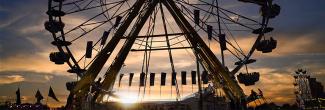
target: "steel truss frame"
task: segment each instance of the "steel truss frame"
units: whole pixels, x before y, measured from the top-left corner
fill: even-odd
[[[120,40],[124,38],[123,36],[126,31],[130,26],[135,17],[140,16],[134,25],[125,42],[115,59],[110,66],[106,73],[105,78],[102,84],[102,88],[108,90],[112,89],[116,78],[125,60],[140,31],[149,17],[153,12],[158,3],[161,1],[171,14],[175,20],[177,24],[183,33],[187,33],[184,35],[189,42],[194,51],[198,56],[200,62],[212,75],[211,79],[212,79],[213,84],[217,85],[221,84],[228,98],[229,98],[235,103],[240,104],[246,97],[242,90],[230,73],[222,64],[205,43],[199,35],[186,19],[182,13],[173,0],[137,0],[133,6],[125,21],[117,30],[115,34],[112,38],[95,59],[80,81],[78,81],[77,85],[72,92],[79,97],[85,96],[86,92],[94,81],[102,68]],[[150,3],[146,7],[145,5],[146,1]],[[142,6],[144,11],[141,11]]]

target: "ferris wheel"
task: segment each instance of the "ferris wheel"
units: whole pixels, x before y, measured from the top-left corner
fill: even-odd
[[[44,24],[46,29],[51,33],[54,40],[50,43],[57,47],[58,51],[50,54],[50,60],[56,64],[60,65],[66,63],[70,68],[67,72],[77,74],[81,79],[74,90],[76,92],[85,89],[98,75],[101,71],[105,71],[105,78],[103,82],[104,89],[110,89],[114,83],[118,73],[124,65],[125,60],[130,52],[143,52],[140,71],[147,73],[152,66],[149,69],[151,55],[151,51],[165,51],[168,59],[170,64],[171,71],[176,72],[175,66],[174,50],[184,50],[206,70],[213,75],[209,76],[213,83],[222,83],[232,92],[234,97],[243,93],[234,78],[236,73],[240,71],[242,67],[246,67],[247,74],[240,74],[237,76],[238,82],[248,85],[253,85],[257,80],[260,74],[252,73],[248,73],[247,65],[255,62],[256,60],[251,58],[255,50],[265,53],[272,52],[276,47],[277,42],[268,33],[274,29],[268,26],[271,19],[276,17],[280,12],[280,7],[271,0],[49,0],[47,13],[50,18]],[[108,68],[103,68],[111,56],[113,59]],[[119,49],[114,58],[111,54]]]

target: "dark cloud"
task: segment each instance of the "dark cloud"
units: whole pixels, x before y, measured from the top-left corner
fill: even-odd
[[[1,48],[0,49],[1,54],[0,55],[0,59],[4,59],[11,56],[11,55],[20,54],[32,54],[38,51],[39,51],[39,49],[34,47],[37,47],[30,41],[24,37],[16,34],[9,31],[6,31],[0,30],[0,32],[3,36],[0,39],[1,44],[0,45]]]
[[[24,80],[20,82],[15,82],[15,84],[1,84],[0,82],[1,87],[11,86],[12,85],[14,87],[19,87],[16,85],[19,85],[24,88],[27,87],[32,89],[33,88],[38,88],[42,89],[47,86],[52,86],[58,88],[60,88],[60,91],[64,91],[64,88],[62,88],[62,85],[65,85],[66,82],[75,80],[74,79],[73,76],[63,75],[55,75],[48,73],[37,72],[29,71],[1,71],[0,73],[0,77],[11,76],[23,76],[21,77],[25,79]],[[30,85],[38,85],[36,86],[28,86]],[[1,95],[3,95],[2,93]]]
[[[325,1],[321,0],[308,1],[302,0],[297,0],[293,1],[287,0],[275,0],[275,2],[281,6],[281,11],[280,15],[270,22],[270,26],[275,28],[275,31],[270,35],[281,41],[278,48],[280,48],[286,44],[291,43],[289,42],[301,38],[306,38],[306,40],[311,40],[313,44],[307,45],[302,46],[304,47],[295,47],[301,49],[300,53],[310,53],[312,52],[317,53],[321,52],[324,53],[325,51],[324,49],[325,45],[323,42],[325,42],[324,36],[325,34],[324,30],[325,28],[325,23],[321,23],[325,18],[325,13],[324,15],[325,7],[323,6],[325,3]],[[302,44],[305,41],[301,41]]]
[[[297,55],[279,56],[273,57],[269,57],[259,58],[257,62],[253,66],[253,67],[260,68],[271,68],[281,70],[286,70],[290,68],[297,68],[298,66],[305,65],[307,66],[311,64],[320,65],[324,66],[325,64],[325,54],[297,54]]]
[[[46,17],[45,13],[46,7],[46,1],[33,0],[26,2],[22,2],[18,0],[13,1],[1,1],[0,8],[1,6],[0,15],[0,35],[1,33],[0,42],[0,47],[1,55],[0,59],[4,59],[13,55],[22,54],[32,54],[41,51],[41,48],[32,41],[36,41],[47,43],[49,43],[49,36],[44,35],[43,23]],[[46,44],[42,46],[47,46]]]
[[[277,32],[285,33],[289,33],[298,35],[301,34],[305,34],[305,32],[310,32],[319,31],[325,28],[325,24],[320,22],[325,18],[324,12],[325,8],[323,5],[324,3],[325,5],[325,1],[321,0],[308,1],[302,0],[289,1],[287,0],[276,0],[275,2],[279,4],[281,7],[281,13],[276,19],[271,21],[273,27],[276,27]]]

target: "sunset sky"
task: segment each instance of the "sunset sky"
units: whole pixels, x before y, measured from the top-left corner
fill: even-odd
[[[44,29],[44,23],[48,18],[45,12],[47,11],[47,0],[0,0],[0,102],[15,99],[15,92],[19,86],[22,97],[22,102],[35,102],[34,96],[38,88],[46,98],[49,87],[51,86],[61,102],[56,102],[52,99],[48,99],[48,103],[53,106],[61,106],[65,104],[66,98],[68,92],[65,88],[65,82],[76,80],[76,76],[66,72],[68,65],[56,65],[49,61],[48,56],[50,52],[57,51],[56,47],[50,44],[53,39],[49,32]],[[241,85],[248,95],[250,90],[259,88],[264,91],[264,96],[278,104],[289,103],[294,103],[295,99],[294,93],[292,73],[299,68],[305,68],[310,72],[312,77],[317,77],[317,80],[325,84],[325,24],[323,20],[325,20],[325,0],[273,0],[281,6],[281,14],[270,22],[270,26],[275,28],[274,32],[270,35],[278,41],[278,47],[271,53],[263,54],[259,52],[254,53],[253,58],[257,59],[257,62],[249,66],[250,71],[257,71],[261,73],[260,81],[254,86],[248,87]],[[142,57],[143,53],[131,53],[126,62],[126,68],[129,70],[122,69],[120,73],[138,72],[141,67]],[[161,53],[153,53],[153,56],[159,59],[153,59],[153,67],[157,66],[157,68],[151,71],[158,73],[165,71],[170,71],[168,61],[161,60],[161,58],[168,58],[166,52]],[[195,63],[187,61],[182,51],[175,51],[174,58],[180,60],[176,62],[179,73],[183,69],[189,72],[191,71],[191,67],[195,67]],[[128,81],[128,74],[123,78],[122,87],[119,94],[137,95],[138,86],[127,87]],[[155,86],[150,90],[152,99],[160,99],[159,86]],[[250,47],[244,43],[250,43],[251,39],[240,38],[238,42],[244,47]],[[185,96],[191,93],[191,85],[185,85],[183,91]],[[170,92],[169,79],[166,87],[163,87],[163,93]],[[139,75],[135,75],[134,81],[134,85],[137,85]],[[156,85],[159,85],[158,81],[160,74],[156,74]],[[71,23],[78,22],[74,17]],[[190,81],[190,77],[188,77],[188,84]],[[80,47],[84,48],[83,43]],[[46,103],[46,99],[42,103]]]

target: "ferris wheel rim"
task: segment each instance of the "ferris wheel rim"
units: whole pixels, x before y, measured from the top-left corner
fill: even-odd
[[[71,49],[67,46],[59,46],[57,45],[58,50],[61,52],[67,52],[71,58],[72,61],[67,61],[68,66],[69,64],[70,69],[87,69],[85,68],[81,68],[81,65],[80,67],[79,62],[82,58],[78,61],[76,60],[74,56],[70,50]],[[260,32],[262,33],[259,33],[255,42],[254,41],[254,45],[250,48],[248,55],[247,53],[245,57],[243,60],[248,60],[253,54],[256,49],[257,42],[259,42],[264,35],[264,33]],[[260,28],[264,28],[267,27],[269,18],[267,17],[262,16],[263,18],[262,27]],[[230,73],[234,74],[238,72],[243,65],[246,65],[242,63],[241,64],[241,65],[236,66],[232,71],[231,69]],[[66,41],[65,38],[64,33],[65,35],[64,30],[60,30],[61,36],[63,38],[62,41]],[[55,41],[58,41],[58,37],[57,39],[56,35],[52,34],[53,37]],[[51,15],[49,15],[49,21],[53,20],[53,16]],[[61,3],[59,7],[60,11],[61,11],[62,5]],[[49,3],[49,11],[51,7],[51,4],[51,3]],[[49,2],[52,2],[54,0],[49,0]],[[59,17],[60,22],[61,21],[61,17]],[[124,0],[122,1],[126,1],[128,0]],[[82,1],[84,0],[79,0]],[[238,68],[240,69],[235,69]],[[81,76],[83,75],[78,75]],[[67,51],[64,51],[65,50]]]

